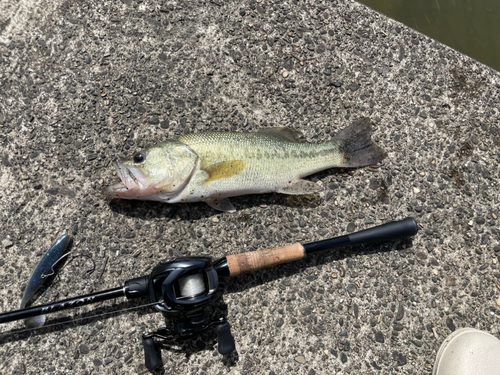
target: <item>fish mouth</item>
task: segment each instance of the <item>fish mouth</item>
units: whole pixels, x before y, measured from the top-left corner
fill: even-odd
[[[127,167],[118,162],[117,161],[116,165],[116,170],[120,178],[121,182],[117,184],[107,187],[102,190],[102,194],[114,198],[136,198],[143,195],[145,190],[147,190],[140,182],[136,175],[138,172]]]

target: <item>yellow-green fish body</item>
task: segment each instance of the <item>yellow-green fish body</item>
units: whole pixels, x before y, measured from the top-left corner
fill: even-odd
[[[135,154],[130,158],[119,162],[117,167],[123,183],[104,189],[103,194],[113,197],[129,199],[155,200],[171,203],[204,201],[216,209],[224,211],[234,211],[234,208],[227,198],[233,196],[274,192],[289,194],[309,194],[322,190],[318,184],[301,179],[306,176],[332,167],[357,167],[377,163],[385,157],[384,151],[372,143],[370,136],[371,131],[369,119],[362,119],[338,133],[330,142],[319,144],[305,143],[297,131],[284,128],[265,129],[252,133],[222,132],[209,132],[189,134],[171,139]]]

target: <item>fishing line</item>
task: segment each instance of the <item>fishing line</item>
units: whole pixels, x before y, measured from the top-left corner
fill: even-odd
[[[180,296],[185,297],[194,297],[199,295],[203,293],[206,288],[202,273],[197,273],[197,274],[186,276],[179,279]]]
[[[96,267],[93,259],[89,252],[85,250],[75,250],[64,254],[58,259],[56,261],[52,266],[51,268],[51,272],[47,274],[42,274],[41,276],[42,278],[46,278],[55,274],[55,272],[54,267],[62,260],[69,255],[73,255],[78,254],[86,257],[92,261],[92,267],[85,271],[87,273],[90,275],[94,272]],[[72,261],[74,259],[78,256],[74,256],[76,257],[71,258]]]
[[[45,325],[41,327],[37,328],[25,328],[21,330],[17,331],[4,332],[0,333],[0,340],[7,336],[12,335],[20,334],[32,331],[39,330],[59,325],[63,325],[77,322],[88,319],[92,319],[99,318],[123,312],[131,311],[142,308],[147,307],[154,306],[159,304],[159,302],[154,302],[150,303],[144,304],[138,306],[132,307],[110,312],[84,317],[76,318],[66,321]],[[70,318],[70,316],[66,316],[65,318]]]

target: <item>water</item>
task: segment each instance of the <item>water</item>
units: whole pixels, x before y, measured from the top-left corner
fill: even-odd
[[[495,69],[500,72],[500,23],[499,19],[500,13],[500,0],[357,0],[362,3],[384,14],[409,26],[414,29],[435,39]]]

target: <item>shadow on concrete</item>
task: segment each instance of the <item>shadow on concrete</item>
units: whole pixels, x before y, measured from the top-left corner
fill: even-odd
[[[171,204],[167,203],[151,201],[129,200],[104,198],[108,200],[110,209],[117,214],[137,218],[153,218],[172,219],[178,216],[184,221],[198,220],[215,216],[224,213],[210,207],[204,202],[178,203]],[[233,203],[237,211],[249,209],[264,205],[268,206],[275,205],[294,208],[315,208],[320,206],[323,200],[321,194],[301,195],[289,195],[277,193],[269,193],[265,194],[255,194],[230,197],[231,202]],[[342,169],[331,169],[319,172],[307,177],[308,180],[323,179],[329,176],[338,179],[344,179],[343,174],[348,172],[358,170],[361,168],[344,168]],[[321,193],[326,194],[328,190],[326,185]]]
[[[216,210],[210,207],[204,202],[178,203],[171,204],[160,202],[131,200],[109,199],[109,208],[116,214],[136,218],[159,218],[169,220],[179,217],[184,221],[198,220],[212,217],[218,215],[224,214],[224,212]],[[262,194],[246,196],[232,197],[230,199],[237,211],[241,211],[264,205],[268,206],[275,205],[296,208],[313,208],[317,207],[321,204],[322,200],[319,194],[300,196],[287,195],[275,193]]]

